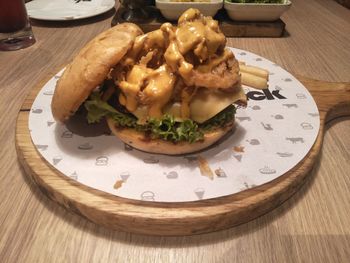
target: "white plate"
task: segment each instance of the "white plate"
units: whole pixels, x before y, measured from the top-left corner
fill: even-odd
[[[34,0],[25,4],[26,6],[29,17],[36,19],[45,20],[59,21],[68,20],[74,20],[86,18],[95,16],[101,14],[110,10],[115,6],[115,0],[98,0],[82,1],[76,2],[76,0]]]
[[[319,113],[316,104],[307,89],[292,75],[274,63],[262,57],[244,50],[232,49],[237,59],[248,64],[268,69],[270,73],[269,88],[263,91],[247,87],[244,88],[249,98],[248,107],[244,109],[238,109],[236,117],[237,123],[234,133],[221,142],[199,153],[183,156],[170,156],[150,154],[126,146],[114,136],[103,135],[95,137],[85,137],[69,131],[67,126],[55,122],[51,113],[51,102],[57,79],[61,77],[62,71],[47,82],[34,101],[29,118],[29,127],[33,142],[42,156],[54,167],[62,173],[80,183],[107,193],[130,199],[169,202],[183,202],[227,196],[271,181],[282,175],[297,165],[309,151],[314,143],[320,127]],[[202,170],[200,163],[206,163],[212,174],[210,179],[207,171]]]
[[[205,15],[206,16],[215,16],[218,10],[222,8],[223,4],[223,0],[212,0],[209,2],[171,2],[168,0],[156,0],[156,6],[160,11],[165,18],[169,20],[176,20],[181,16],[183,12],[190,8],[195,8],[201,11],[201,13]]]
[[[280,18],[283,13],[289,9],[292,3],[288,0],[286,0],[281,4],[269,4],[247,3],[244,4],[240,3],[233,3],[225,1],[224,7],[226,10],[229,16],[232,20],[241,21],[274,21]]]

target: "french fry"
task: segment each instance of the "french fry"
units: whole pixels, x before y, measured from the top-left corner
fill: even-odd
[[[242,64],[240,64],[239,67],[240,67],[240,71],[243,72],[247,73],[264,78],[267,80],[269,75],[269,72],[267,70],[257,67],[253,66],[249,66]]]
[[[266,89],[267,87],[267,79],[265,78],[241,71],[241,83],[248,86],[258,89]]]

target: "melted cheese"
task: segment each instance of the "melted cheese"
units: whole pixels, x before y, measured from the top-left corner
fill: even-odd
[[[218,51],[218,49],[224,47],[226,43],[226,39],[224,35],[219,30],[218,22],[214,20],[210,17],[206,17],[201,14],[199,10],[195,9],[189,9],[179,18],[178,25],[176,32],[176,40],[179,47],[179,51],[184,55],[191,50],[193,50],[195,55],[199,58],[201,62],[207,59]]]
[[[145,124],[147,120],[148,116],[148,107],[144,105],[140,105],[136,110],[132,112],[133,115],[137,117],[137,123],[143,125],[141,124]]]
[[[163,113],[162,108],[169,102],[176,78],[168,66],[164,65],[155,70],[148,68],[145,65],[141,64],[133,66],[125,81],[120,81],[119,86],[122,92],[119,97],[119,102],[126,107],[128,111],[132,112],[136,111],[140,103],[148,106],[148,115],[151,117],[161,117]]]
[[[159,48],[161,49],[165,48],[165,37],[163,32],[161,29],[157,29],[159,30],[152,31],[146,34],[146,39],[144,49],[146,50],[150,50],[155,48]]]
[[[194,55],[198,58],[201,63],[207,60],[207,66],[212,68],[219,64],[212,63],[209,61],[218,51],[224,47],[226,43],[226,39],[223,33],[220,32],[218,22],[209,17],[205,17],[196,9],[188,9],[179,19],[177,28],[169,23],[166,23],[161,26],[161,30],[168,35],[169,44],[164,55],[166,62],[174,72],[178,72],[188,86],[194,85],[192,78],[194,66],[185,60],[184,56],[192,50]],[[228,52],[233,53],[230,51],[224,51],[222,57],[221,62],[228,56]]]
[[[171,97],[173,88],[175,83],[175,78],[174,74],[170,70],[170,69],[166,64],[153,71],[153,72],[147,76],[148,83],[142,92],[146,98],[146,102],[149,106],[149,111],[148,113],[150,117],[155,117],[160,118],[163,114],[162,109],[169,101]]]
[[[146,40],[147,36],[145,33],[144,35],[138,36],[135,40],[132,49],[130,49],[127,55],[126,55],[121,63],[124,66],[131,66],[136,64],[136,61],[139,54],[143,48],[144,44]]]
[[[181,92],[181,117],[184,119],[189,119],[191,114],[190,113],[190,103],[193,97],[196,94],[197,88],[193,89],[194,88],[183,88]]]
[[[119,88],[120,88],[122,92],[120,96],[119,97],[119,102],[126,107],[128,111],[132,112],[135,111],[138,105],[137,97],[143,85],[149,74],[152,70],[148,69],[143,65],[135,65],[132,69],[127,76],[126,80],[119,83]]]
[[[129,50],[127,55],[126,55],[121,63],[125,66],[131,66],[137,64],[138,57],[141,52],[144,51],[148,52],[153,50],[156,49],[164,49],[165,47],[165,38],[164,34],[162,30],[158,29],[159,30],[152,31],[146,34],[136,37],[132,48]]]
[[[163,112],[163,114],[169,115],[174,117],[175,121],[181,122],[184,120],[181,116],[181,103],[169,103],[164,107]],[[140,124],[145,124],[147,120],[148,116],[148,107],[146,106],[140,106],[133,112],[132,112],[137,118],[138,119],[137,123]]]
[[[238,102],[239,101],[245,103],[246,101],[246,97],[243,90],[233,94],[229,94],[222,92],[209,92],[208,90],[200,89],[195,95],[189,104],[190,118],[191,119],[199,123],[203,123],[216,115],[230,105]],[[182,108],[181,103],[170,103],[165,106],[164,110],[164,114],[172,115],[176,121],[182,121],[187,118],[182,117]],[[133,113],[138,119],[141,124],[145,123],[147,116],[147,109],[141,106]]]
[[[228,49],[225,49],[223,53],[219,56],[216,56],[214,57],[210,60],[205,63],[198,66],[197,69],[199,72],[206,73],[210,72],[217,66],[221,63],[226,61],[234,57],[233,53]]]
[[[191,119],[199,123],[202,123],[209,119],[213,117],[220,112],[230,105],[238,101],[246,101],[246,97],[242,89],[235,93],[227,93],[219,91],[211,92],[205,89],[200,89],[193,98],[190,104],[190,109]]]
[[[207,61],[199,70],[209,72],[216,66],[228,59],[233,57],[232,51],[226,50],[219,57],[215,56],[219,49],[224,47],[226,43],[225,36],[221,33],[217,22],[210,17],[205,17],[196,9],[188,9],[179,19],[177,28],[169,23],[166,23],[161,26],[161,30],[168,35],[169,45],[164,55],[166,62],[174,72],[177,72],[182,78],[187,86],[193,86],[193,72],[194,66],[185,60],[184,55],[191,51],[196,55],[200,62]],[[193,96],[185,93],[187,92],[182,90],[182,104],[181,108],[182,118],[189,118],[190,114],[189,105]],[[213,59],[209,58],[216,57]]]
[[[226,44],[226,39],[219,29],[218,22],[209,17],[205,17],[197,9],[188,9],[179,19],[177,27],[169,23],[164,23],[159,30],[153,31],[141,36],[137,37],[133,46],[121,63],[127,73],[117,74],[117,83],[121,91],[118,101],[137,117],[141,123],[145,121],[147,117],[160,117],[165,113],[172,114],[177,120],[181,120],[190,118],[198,122],[203,122],[212,117],[232,103],[238,100],[245,100],[245,96],[241,88],[239,92],[229,93],[224,93],[218,90],[211,91],[203,89],[196,94],[197,88],[185,88],[194,86],[194,70],[204,73],[210,72],[221,63],[235,57],[230,50],[224,48]],[[175,83],[177,78],[181,78],[185,85],[180,89],[181,103],[174,103],[170,101],[173,93]],[[158,58],[159,54],[163,56],[158,68],[150,68],[149,62]]]
[[[171,103],[166,106],[164,110],[164,113],[170,115],[174,117],[175,121],[179,121],[180,122],[184,120],[181,115],[181,103]]]

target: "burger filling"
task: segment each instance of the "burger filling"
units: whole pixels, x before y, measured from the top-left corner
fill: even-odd
[[[87,118],[89,123],[95,123],[106,117],[112,118],[118,127],[123,128],[132,128],[140,132],[144,132],[150,139],[162,139],[173,142],[186,141],[190,143],[202,140],[205,132],[207,132],[230,125],[234,120],[236,109],[235,105],[230,105],[213,117],[202,123],[198,123],[190,119],[186,119],[182,121],[177,121],[174,115],[165,114],[160,118],[149,118],[144,124],[140,124],[137,117],[120,108],[118,110],[107,102],[101,99],[101,92],[94,92],[84,104],[88,112]]]
[[[189,9],[179,19],[177,27],[169,23],[163,24],[160,29],[136,38],[133,46],[123,59],[110,72],[108,79],[100,89],[92,94],[84,104],[88,111],[88,121],[92,123],[97,122],[104,116],[111,118],[119,128],[132,128],[143,133],[150,138],[158,138],[174,142],[185,141],[192,143],[203,139],[204,133],[219,128],[225,127],[233,122],[236,109],[233,103],[240,105],[246,105],[246,97],[241,87],[238,63],[230,49],[225,49],[226,39],[218,27],[218,22],[209,17],[205,17],[197,9]]]

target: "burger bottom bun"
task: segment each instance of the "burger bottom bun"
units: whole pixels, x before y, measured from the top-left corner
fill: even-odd
[[[167,141],[160,139],[151,139],[146,137],[144,133],[136,131],[135,129],[130,128],[118,127],[115,123],[112,118],[107,118],[107,123],[113,134],[125,143],[139,150],[151,153],[163,154],[170,155],[174,155],[187,154],[200,151],[212,145],[224,136],[233,129],[234,125],[234,120],[228,125],[224,127],[221,127],[212,131],[205,133],[203,140],[192,143],[186,142],[179,142],[175,143]]]

